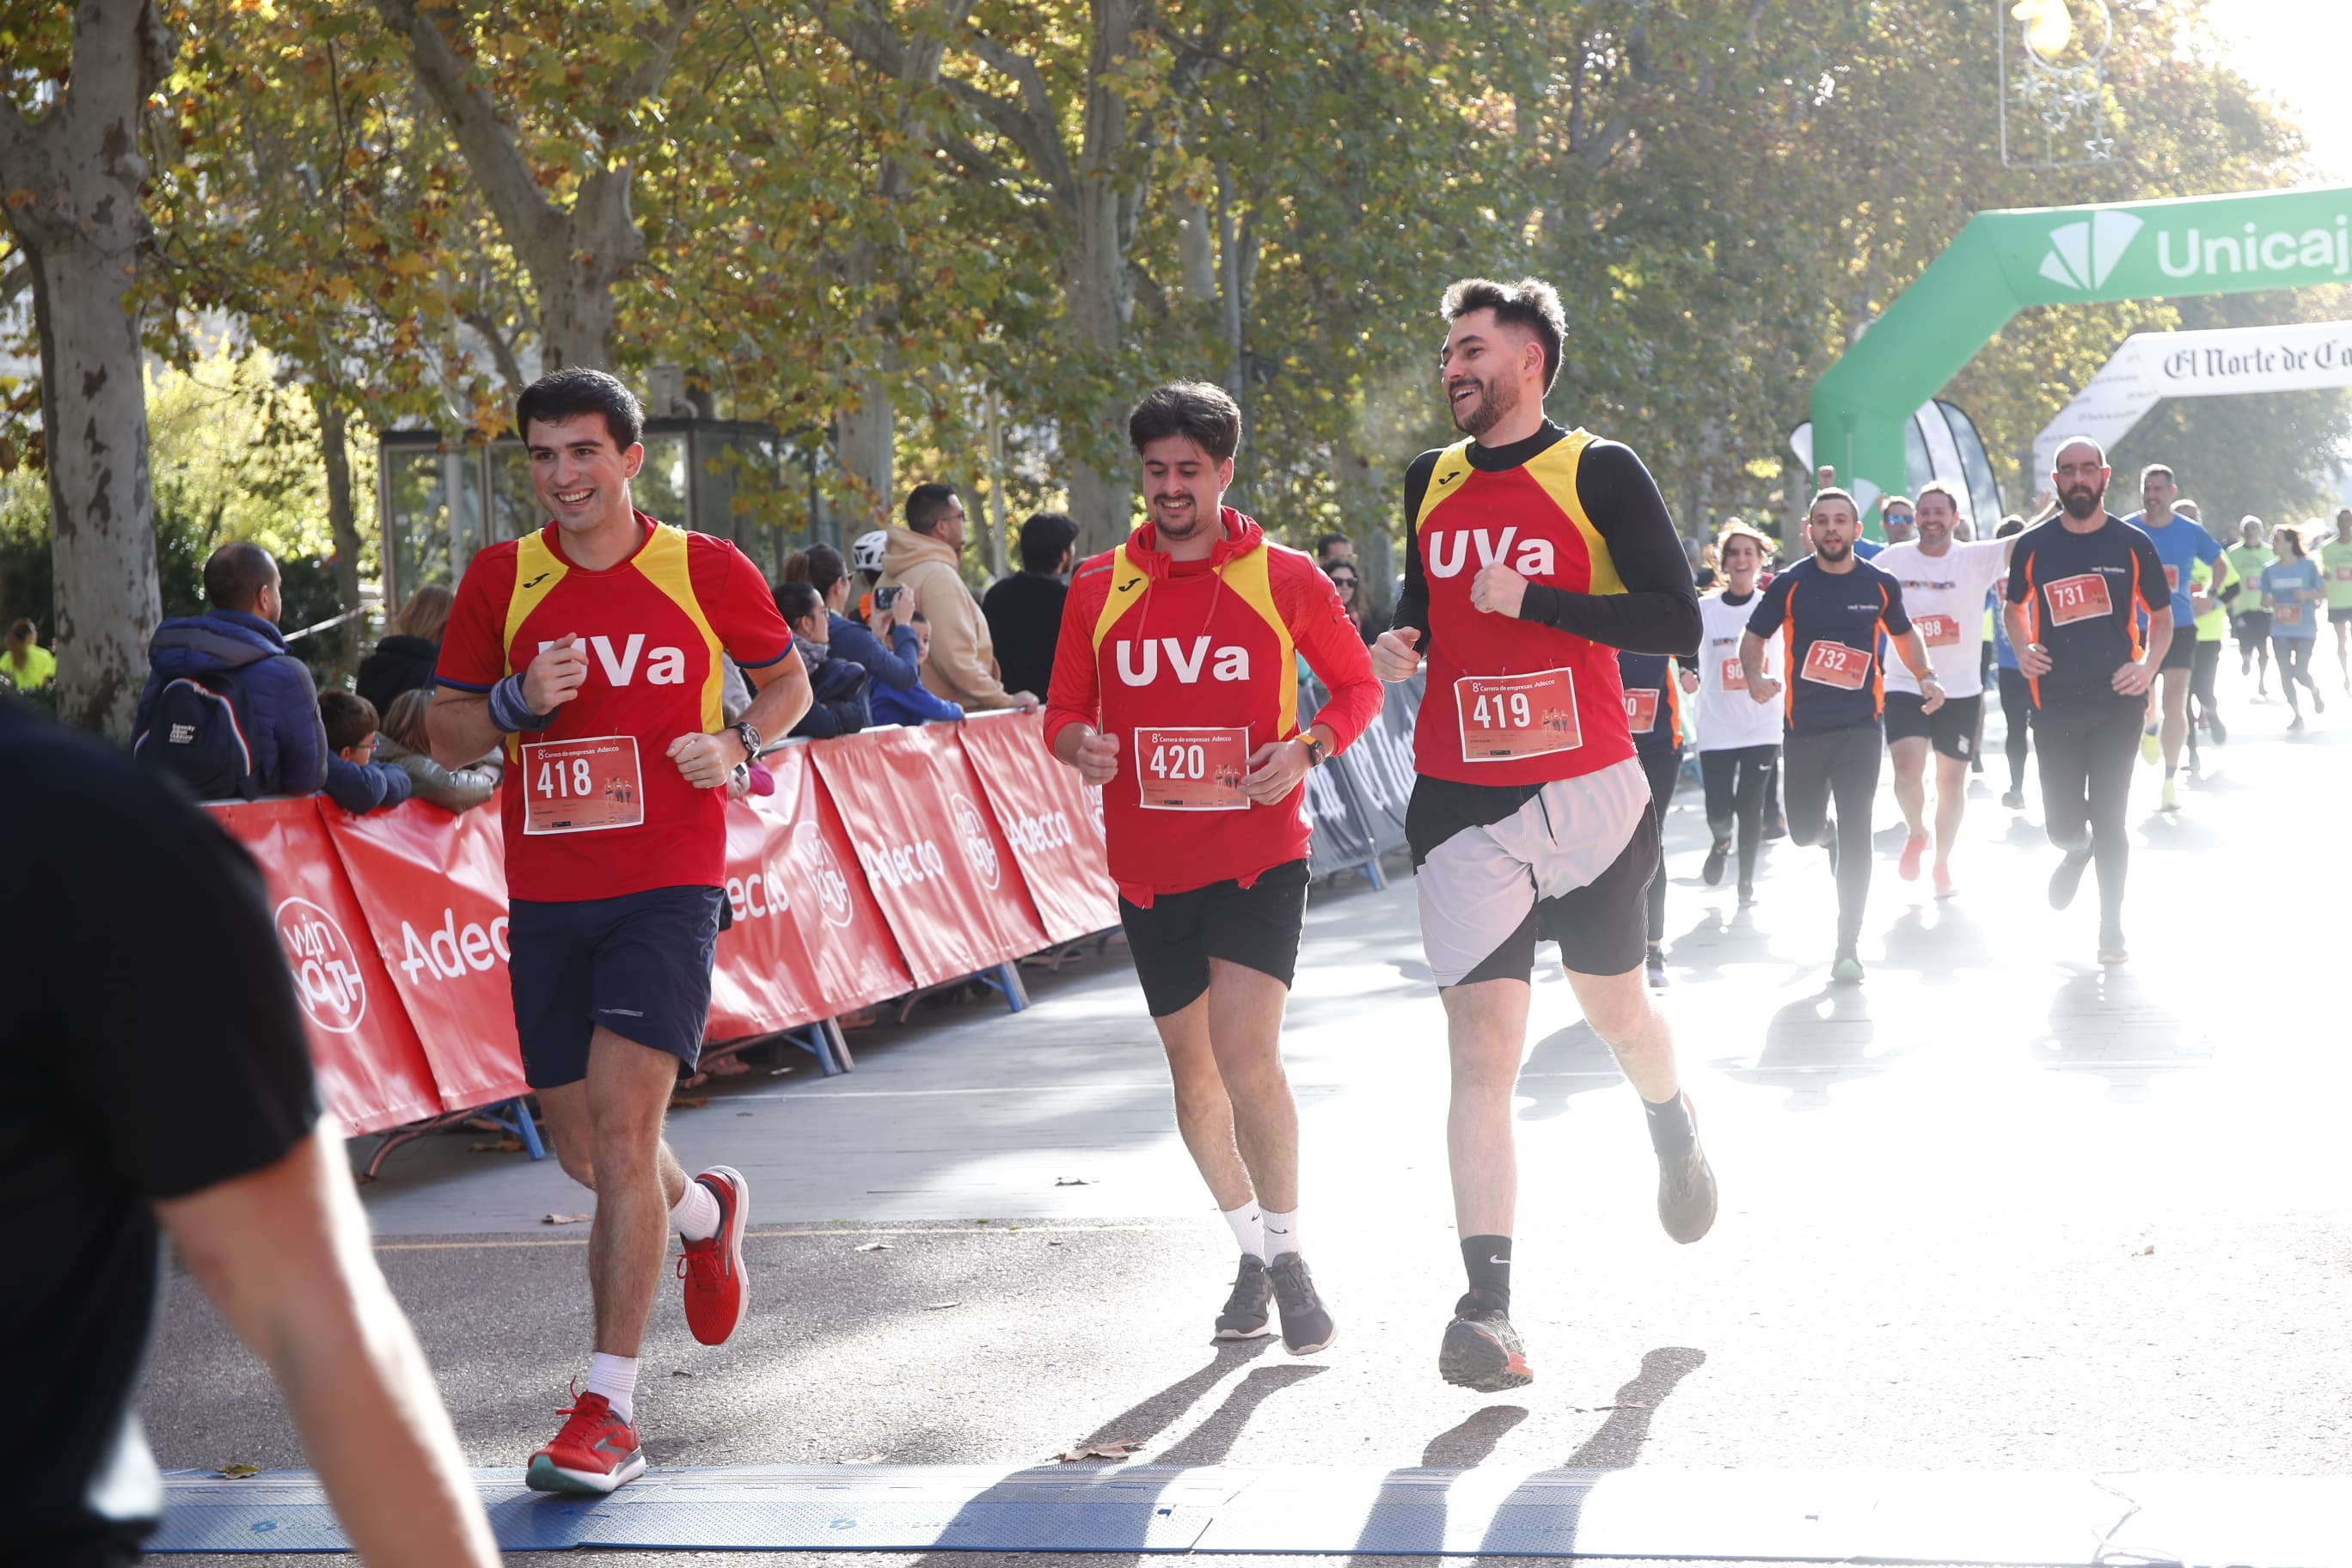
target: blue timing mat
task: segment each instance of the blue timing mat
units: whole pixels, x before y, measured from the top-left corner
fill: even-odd
[[[2352,1479],[1843,1471],[1178,1467],[1084,1464],[1012,1470],[979,1466],[769,1467],[654,1470],[607,1499],[531,1494],[515,1470],[475,1471],[500,1549],[812,1550],[1482,1555],[2045,1564],[2225,1563],[2254,1568],[2352,1568]],[[165,1522],[149,1550],[158,1552],[326,1552],[350,1550],[314,1476],[295,1470],[236,1479],[184,1470],[167,1476]]]

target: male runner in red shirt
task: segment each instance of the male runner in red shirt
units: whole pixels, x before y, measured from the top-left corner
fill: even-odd
[[[1101,788],[1109,863],[1139,977],[1171,1067],[1179,1131],[1242,1247],[1239,1276],[1213,1332],[1221,1341],[1268,1334],[1268,1298],[1278,1302],[1285,1346],[1297,1355],[1325,1349],[1337,1333],[1303,1259],[1298,1232],[1297,1114],[1279,1054],[1280,1029],[1300,938],[1307,879],[1307,771],[1352,743],[1377,714],[1382,693],[1334,585],[1306,553],[1269,543],[1256,521],[1223,504],[1240,435],[1240,410],[1220,387],[1190,382],[1159,388],[1138,405],[1129,422],[1150,516],[1119,548],[1085,562],[1075,573],[1065,605],[1046,709],[1045,737],[1055,756]],[[1332,695],[1303,731],[1298,723],[1296,650]]]
[[[1448,288],[1442,310],[1451,327],[1438,363],[1455,424],[1470,439],[1416,458],[1406,473],[1407,574],[1391,628],[1377,640],[1371,660],[1381,679],[1406,680],[1426,658],[1429,680],[1416,726],[1416,782],[1407,816],[1426,952],[1447,1015],[1454,1090],[1446,1131],[1459,1236],[1469,1284],[1441,1342],[1440,1373],[1449,1383],[1491,1393],[1533,1379],[1507,1314],[1517,1183],[1511,1100],[1525,1046],[1537,942],[1554,940],[1583,1014],[1643,1100],[1659,1166],[1658,1215],[1675,1240],[1696,1242],[1713,1224],[1717,1190],[1677,1078],[1671,1030],[1644,989],[1645,892],[1658,862],[1660,823],[1627,721],[1617,651],[1692,656],[1702,634],[1696,591],[1675,527],[1655,485],[1631,448],[1549,421],[1542,402],[1557,373],[1566,321],[1549,284],[1467,279]]]
[[[463,576],[442,646],[428,723],[436,760],[452,767],[499,747],[507,757],[502,802],[509,899],[510,974],[521,1056],[565,1172],[598,1194],[588,1255],[595,1333],[593,1369],[558,1437],[531,1458],[527,1484],[541,1490],[610,1492],[646,1467],[632,1420],[636,1357],[666,1249],[665,1217],[685,1238],[686,1316],[702,1343],[724,1342],[746,1302],[740,1252],[749,1194],[741,1174],[722,1165],[688,1181],[661,1134],[677,1072],[698,1059],[723,896],[725,785],[769,736],[784,734],[810,705],[809,680],[761,574],[731,542],[659,523],[632,507],[628,482],[643,466],[642,408],[625,386],[604,372],[572,367],[533,383],[516,405],[536,493],[552,521],[535,533],[480,551]],[[742,722],[726,727],[720,711],[724,650],[760,689]]]

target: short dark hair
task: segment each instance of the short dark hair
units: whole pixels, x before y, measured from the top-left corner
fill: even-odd
[[[275,560],[266,549],[251,541],[233,541],[218,547],[205,562],[204,576],[206,601],[213,609],[250,613],[254,609],[261,591],[278,574]]]
[[[1316,552],[1318,556],[1327,555],[1333,544],[1345,544],[1352,547],[1352,540],[1346,534],[1335,531],[1322,533],[1316,542]]]
[[[817,542],[800,552],[805,580],[821,595],[829,595],[834,585],[848,574],[847,564],[839,552],[828,543]]]
[[[1919,499],[1923,500],[1929,494],[1941,494],[1949,501],[1956,517],[1967,517],[1969,508],[1959,489],[1953,482],[1936,478],[1924,485],[1919,491]]]
[[[824,614],[823,596],[819,590],[807,581],[792,581],[781,584],[774,589],[774,598],[778,611],[789,624],[814,615]]]
[[[1480,277],[1457,280],[1445,289],[1440,312],[1448,323],[1476,310],[1491,310],[1499,324],[1518,327],[1533,334],[1543,348],[1543,386],[1548,393],[1557,377],[1566,330],[1565,315],[1556,290],[1545,281],[1528,277],[1508,285]]]
[[[372,702],[353,692],[334,688],[319,694],[320,714],[330,751],[338,752],[362,742],[380,727],[379,716]]]
[[[2140,474],[2140,481],[2143,486],[2150,477],[2161,474],[2168,481],[2176,481],[2174,471],[2170,466],[2163,463],[2151,463],[2143,468]]]
[[[930,535],[949,510],[949,503],[957,500],[958,492],[953,486],[936,481],[917,485],[908,494],[904,508],[905,525],[913,532]]]
[[[2024,519],[2018,514],[2011,514],[2004,517],[1995,531],[1994,539],[2005,538],[2022,532],[2026,526]]]
[[[624,451],[641,441],[645,418],[643,407],[635,395],[619,380],[606,372],[573,365],[545,374],[522,392],[516,404],[517,430],[527,445],[531,422],[559,423],[585,414],[602,414],[615,448]]]
[[[1033,572],[1048,573],[1056,572],[1065,554],[1074,547],[1078,532],[1076,522],[1066,514],[1055,511],[1041,511],[1031,514],[1021,525],[1018,537],[1018,547],[1024,569]]]
[[[1832,486],[1818,489],[1810,500],[1806,509],[1808,519],[1811,510],[1824,500],[1841,500],[1846,504],[1858,521],[1861,515],[1861,510],[1853,494],[1843,488]]]
[[[1175,382],[1156,388],[1141,399],[1129,416],[1129,429],[1131,446],[1139,455],[1154,440],[1177,436],[1188,437],[1217,461],[1231,460],[1237,451],[1241,434],[1241,414],[1234,399],[1223,387],[1202,382]]]

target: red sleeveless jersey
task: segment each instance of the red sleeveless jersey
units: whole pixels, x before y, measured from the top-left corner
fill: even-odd
[[[1269,742],[1291,739],[1301,731],[1297,659],[1300,655],[1331,694],[1322,709],[1306,716],[1334,732],[1336,752],[1351,743],[1377,713],[1381,695],[1362,642],[1328,576],[1304,552],[1269,543],[1256,521],[1226,507],[1222,537],[1206,560],[1177,563],[1158,547],[1152,525],[1139,527],[1125,544],[1079,565],[1065,604],[1046,711],[1045,744],[1076,722],[1118,739],[1118,773],[1102,792],[1111,876],[1132,903],[1232,879],[1244,881],[1309,852],[1304,784],[1274,806],[1235,801],[1243,759]]]

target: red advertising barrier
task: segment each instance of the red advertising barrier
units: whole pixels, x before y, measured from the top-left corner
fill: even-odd
[[[814,964],[817,991],[828,1016],[847,1012],[914,989],[914,981],[858,861],[845,823],[821,784],[810,756],[814,747],[794,744],[764,758],[778,788],[760,807],[791,823],[792,848],[781,869],[787,881],[791,911]]]
[[[1119,918],[1108,867],[1098,796],[1080,781],[1075,770],[1052,758],[1043,743],[1043,722],[1033,715],[971,721],[959,727],[960,743],[986,791],[989,805],[1011,847],[1049,941],[1065,943],[1116,925]]]
[[[215,805],[213,815],[253,856],[263,872],[277,930],[306,1018],[311,1054],[325,1106],[351,1132],[370,1132],[435,1115],[443,1109],[430,1062],[381,958],[364,914],[323,825],[316,796]]]
[[[496,811],[484,809],[457,815],[424,803],[358,817],[322,799],[316,807],[365,912],[373,942],[430,1061],[442,1110],[467,1110],[527,1093],[513,1019],[507,940],[508,914],[501,826]]]
[[[1098,809],[1076,777],[1045,753],[1039,716],[1027,714],[961,725],[886,729],[771,753],[776,794],[729,805],[726,892],[733,922],[719,940],[708,1036],[726,1040],[787,1029],[1000,964],[1116,924],[1117,910],[1105,864]],[[501,822],[494,810],[452,814],[419,801],[360,817],[316,796],[208,806],[264,868],[289,964],[308,1016],[313,1057],[328,1107],[353,1132],[372,1131],[526,1093],[512,1020]]]
[[[1046,946],[1007,844],[991,816],[971,798],[973,785],[952,732],[943,727],[879,728],[810,748],[827,794],[841,814],[857,858],[918,984],[934,984],[1001,963]]]

